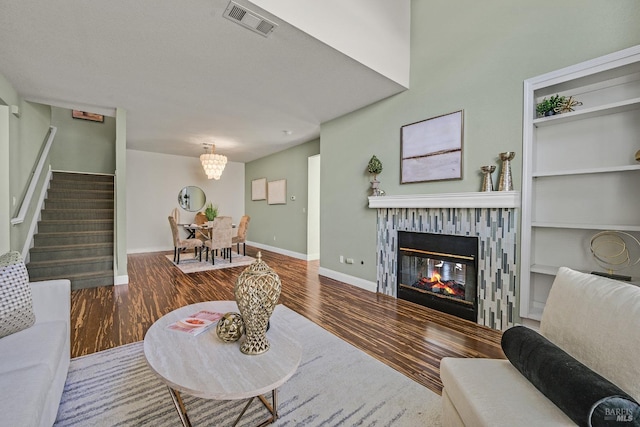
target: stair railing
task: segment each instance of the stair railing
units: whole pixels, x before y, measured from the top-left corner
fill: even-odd
[[[57,130],[56,126],[50,126],[48,138],[41,153],[35,170],[30,179],[28,189],[20,204],[20,208],[16,216],[11,219],[11,224],[14,225],[23,223],[30,205],[31,205],[33,196],[38,182],[40,181],[40,177],[43,171],[45,162],[48,157],[49,152]]]

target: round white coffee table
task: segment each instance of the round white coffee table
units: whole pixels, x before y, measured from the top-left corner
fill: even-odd
[[[266,425],[277,420],[277,388],[290,378],[296,370],[301,360],[302,348],[291,336],[286,326],[277,322],[279,310],[283,306],[276,306],[271,318],[271,327],[267,333],[267,338],[271,345],[268,351],[259,355],[247,355],[242,353],[239,348],[244,337],[233,343],[225,343],[217,337],[214,326],[197,336],[193,336],[187,333],[168,329],[168,326],[201,310],[223,313],[230,312],[239,312],[235,301],[212,301],[185,306],[165,315],[151,326],[144,339],[144,352],[148,365],[167,385],[177,411],[184,427],[191,426],[180,392],[202,398],[216,400],[231,400],[250,399],[239,415],[234,425],[236,425],[255,397],[259,398],[270,413],[269,418],[259,425]],[[272,392],[272,404],[268,402],[262,394]]]

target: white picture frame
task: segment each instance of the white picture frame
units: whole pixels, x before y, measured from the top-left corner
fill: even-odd
[[[409,183],[435,181],[462,179],[463,117],[463,110],[461,110],[407,125],[401,126],[401,184]]]
[[[268,182],[267,200],[269,205],[286,204],[286,179],[282,179]]]
[[[267,196],[267,182],[266,178],[260,178],[252,180],[252,185],[251,190],[252,188],[252,201],[266,200]]]

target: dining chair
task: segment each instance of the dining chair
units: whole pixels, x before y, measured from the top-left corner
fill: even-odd
[[[174,217],[169,215],[168,219],[170,224],[174,245],[174,257],[173,259],[174,263],[179,264],[180,260],[180,252],[185,249],[195,249],[195,256],[197,256],[199,251],[199,260],[202,261],[202,253],[203,243],[200,239],[194,238],[181,239],[179,233],[178,227]]]
[[[232,244],[232,218],[228,216],[219,216],[214,219],[210,232],[211,239],[206,241],[204,244],[206,252],[205,260],[208,261],[209,251],[211,251],[212,264],[215,264],[215,258],[214,253],[220,250],[224,259],[228,256],[230,264],[232,258],[231,254]]]
[[[203,212],[199,212],[195,214],[194,222],[196,225],[201,226],[208,223],[208,218]],[[195,230],[195,236],[203,242],[203,243],[210,239],[208,230],[197,229],[199,230]]]
[[[232,238],[232,243],[237,245],[237,253],[240,254],[240,243],[244,244],[243,245],[243,256],[246,256],[246,236],[250,220],[250,216],[244,215],[241,219],[238,228],[237,235]]]

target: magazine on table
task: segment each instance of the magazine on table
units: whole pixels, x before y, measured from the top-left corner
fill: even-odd
[[[205,310],[201,310],[187,317],[181,319],[167,326],[168,329],[186,333],[191,335],[196,336],[207,330],[216,324],[219,319],[223,317],[223,313],[214,312]]]

